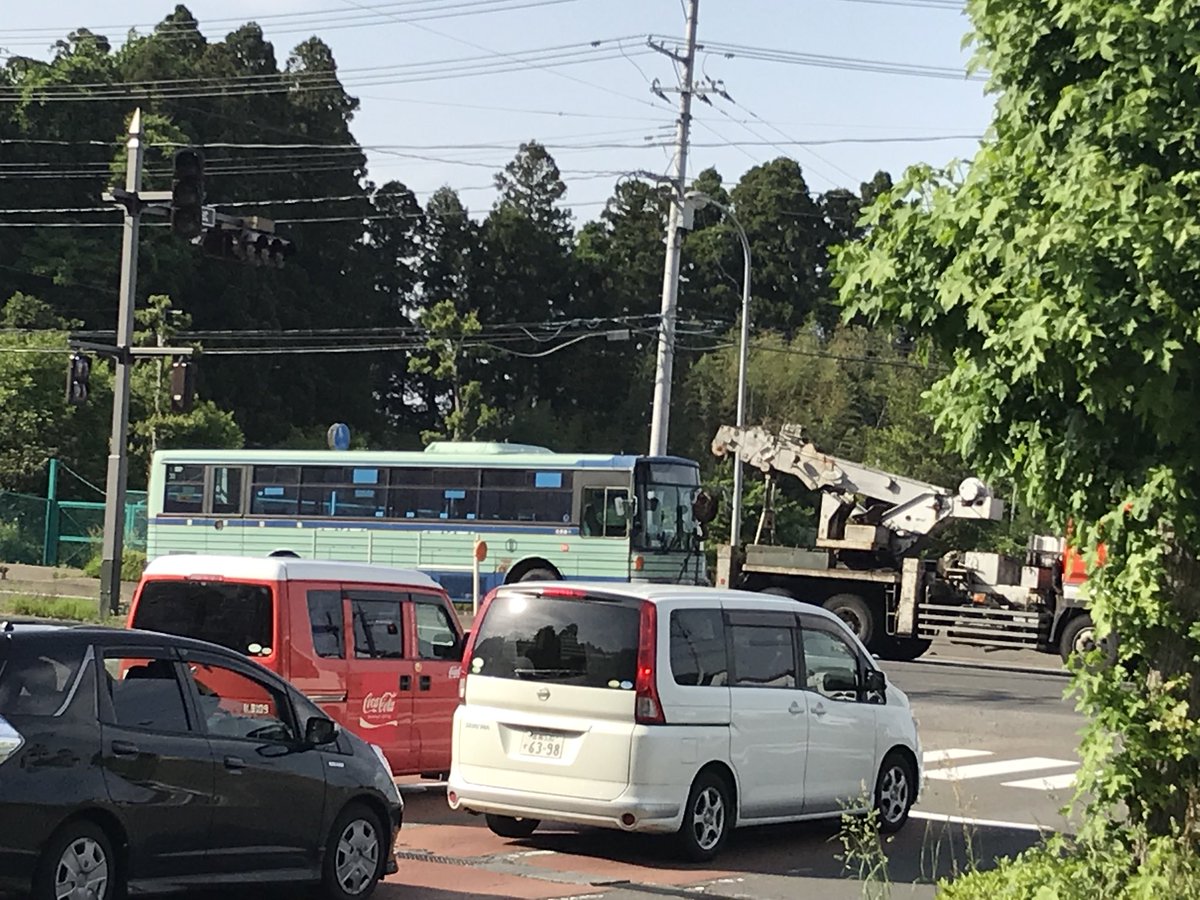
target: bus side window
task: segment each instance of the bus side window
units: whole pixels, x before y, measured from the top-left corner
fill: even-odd
[[[582,503],[580,527],[582,536],[601,537],[623,537],[627,535],[628,523],[628,495],[626,489],[614,488],[584,488],[582,492]]]
[[[241,513],[242,480],[242,469],[237,467],[215,466],[213,470],[213,476],[211,498],[211,513],[233,514]]]

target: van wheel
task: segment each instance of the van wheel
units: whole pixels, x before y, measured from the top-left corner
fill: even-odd
[[[542,567],[530,568],[525,572],[516,580],[517,582],[534,581],[556,581],[561,579],[557,573],[550,569]]]
[[[870,648],[875,637],[876,627],[875,616],[866,601],[859,595],[844,593],[835,595],[823,603],[823,607],[841,619],[864,645]]]
[[[885,758],[880,770],[875,791],[875,806],[878,816],[878,826],[881,832],[893,833],[899,830],[907,820],[916,795],[916,774],[910,762],[900,752],[891,752]]]
[[[518,839],[530,837],[540,825],[540,820],[490,814],[486,814],[485,818],[488,826],[491,831],[501,837],[512,839]]]
[[[118,895],[119,875],[111,842],[105,832],[98,825],[86,820],[78,820],[66,824],[52,837],[39,862],[31,896],[32,900],[110,900]]]
[[[363,900],[373,892],[385,868],[387,854],[390,850],[390,842],[387,829],[382,827],[378,816],[362,803],[351,803],[340,814],[332,827],[327,841],[322,876],[323,895],[330,900]]]
[[[683,856],[694,862],[705,862],[714,858],[726,842],[732,824],[733,810],[730,789],[724,780],[712,772],[703,772],[697,778],[691,788],[685,809],[683,822],[677,836]]]

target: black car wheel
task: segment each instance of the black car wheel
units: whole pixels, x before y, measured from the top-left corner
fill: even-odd
[[[517,839],[529,837],[540,826],[540,820],[527,818],[520,818],[490,814],[485,814],[485,820],[490,830],[498,836],[511,839]]]
[[[110,839],[100,827],[86,819],[66,823],[51,839],[40,860],[31,900],[110,900],[117,895],[118,873]]]
[[[880,770],[875,791],[875,807],[878,813],[878,828],[885,833],[897,832],[907,821],[912,806],[915,801],[917,788],[915,771],[908,759],[898,752],[892,752],[885,758]]]
[[[681,851],[685,857],[694,862],[705,862],[714,858],[724,845],[733,824],[733,807],[730,788],[724,779],[709,770],[700,774],[693,783],[685,808],[683,822],[677,835]]]
[[[344,809],[333,825],[327,843],[323,873],[324,895],[331,900],[361,900],[370,896],[383,873],[390,846],[387,829],[383,828],[377,815],[364,805],[355,802]]]

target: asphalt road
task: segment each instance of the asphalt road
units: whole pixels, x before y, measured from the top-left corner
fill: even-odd
[[[1071,799],[1080,718],[1062,695],[1067,685],[1055,660],[1029,653],[1007,663],[1051,670],[1042,673],[945,665],[954,652],[948,649],[932,662],[884,663],[891,679],[913,699],[928,769],[925,791],[907,828],[883,844],[892,897],[934,897],[933,881],[1032,846],[1043,829],[1071,829],[1060,809]],[[472,898],[540,898],[594,897],[606,900],[658,897],[756,898],[762,900],[808,897],[847,900],[873,894],[841,843],[838,823],[813,823],[738,831],[715,865],[703,869],[675,861],[668,840],[547,824],[527,840],[507,840],[494,836],[479,818],[449,811],[440,789],[421,785],[407,794],[406,824],[399,839],[400,872],[379,889],[382,900],[468,900]]]

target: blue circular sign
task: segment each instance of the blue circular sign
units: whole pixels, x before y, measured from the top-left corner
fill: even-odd
[[[331,425],[327,432],[327,444],[330,449],[343,451],[349,449],[351,436],[349,426],[343,423],[336,423]]]

